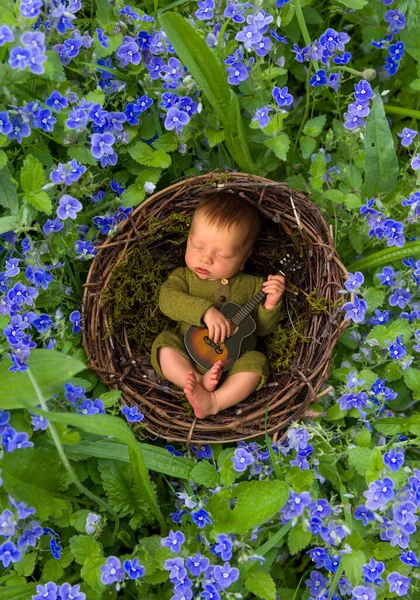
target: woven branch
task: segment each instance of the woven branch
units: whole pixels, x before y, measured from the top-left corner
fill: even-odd
[[[329,228],[318,207],[304,195],[291,189],[287,185],[249,174],[217,172],[182,180],[150,197],[119,225],[116,235],[101,245],[90,267],[82,303],[83,343],[90,367],[107,386],[122,390],[122,402],[130,406],[137,405],[145,417],[143,424],[150,437],[159,437],[171,441],[201,444],[244,440],[264,434],[267,413],[267,432],[278,437],[279,432],[308,413],[309,405],[326,392],[321,389],[329,375],[334,345],[350,322],[343,319],[342,306],[344,299],[338,292],[343,288],[347,273],[334,248]],[[150,365],[150,340],[140,347],[128,324],[116,325],[112,302],[104,302],[104,294],[111,297],[119,264],[124,269],[133,266],[136,251],[152,257],[154,270],[164,280],[177,266],[183,266],[188,225],[179,233],[167,233],[171,215],[179,215],[189,221],[199,200],[223,188],[232,189],[261,212],[262,232],[244,271],[254,275],[266,277],[280,268],[280,260],[287,252],[294,251],[300,255],[303,267],[289,276],[283,298],[284,316],[276,332],[259,340],[257,348],[266,353],[272,371],[266,385],[240,403],[214,416],[201,420],[195,418],[182,390],[158,376]],[[156,306],[144,326],[152,331],[151,340],[168,320]],[[293,338],[295,342],[288,354],[279,359],[279,340]],[[127,319],[141,323],[144,315],[140,304],[137,314],[127,315]],[[153,224],[154,237],[147,234]]]

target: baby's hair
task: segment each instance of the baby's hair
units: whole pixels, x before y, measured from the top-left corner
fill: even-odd
[[[233,226],[237,227],[244,235],[244,249],[250,250],[257,239],[261,229],[261,222],[258,210],[250,205],[247,201],[240,198],[237,194],[226,191],[220,191],[210,195],[200,201],[195,210],[193,217],[192,229],[194,218],[198,215],[203,216],[209,225],[213,225],[221,229],[226,228],[229,230]]]

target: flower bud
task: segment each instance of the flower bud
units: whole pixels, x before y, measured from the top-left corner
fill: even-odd
[[[368,81],[371,81],[375,79],[376,75],[376,70],[372,68],[366,68],[362,73],[363,78]]]

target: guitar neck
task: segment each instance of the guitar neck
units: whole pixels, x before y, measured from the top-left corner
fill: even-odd
[[[232,320],[238,327],[242,322],[256,307],[267,295],[263,290],[261,290],[251,298],[234,316]],[[277,275],[285,276],[285,272],[280,269],[277,273]]]

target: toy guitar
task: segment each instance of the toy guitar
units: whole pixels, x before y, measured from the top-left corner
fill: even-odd
[[[256,330],[256,324],[250,314],[261,301],[266,297],[266,293],[261,290],[243,306],[229,301],[223,304],[219,310],[230,322],[230,336],[226,338],[224,343],[215,343],[209,336],[209,332],[207,327],[190,326],[185,333],[184,342],[188,353],[195,362],[207,370],[211,368],[215,362],[221,359],[225,362],[222,371],[226,371],[232,367],[235,361],[239,358],[243,339],[251,335]],[[276,274],[285,276],[287,272],[302,268],[297,255],[286,255],[281,261],[283,267]]]

